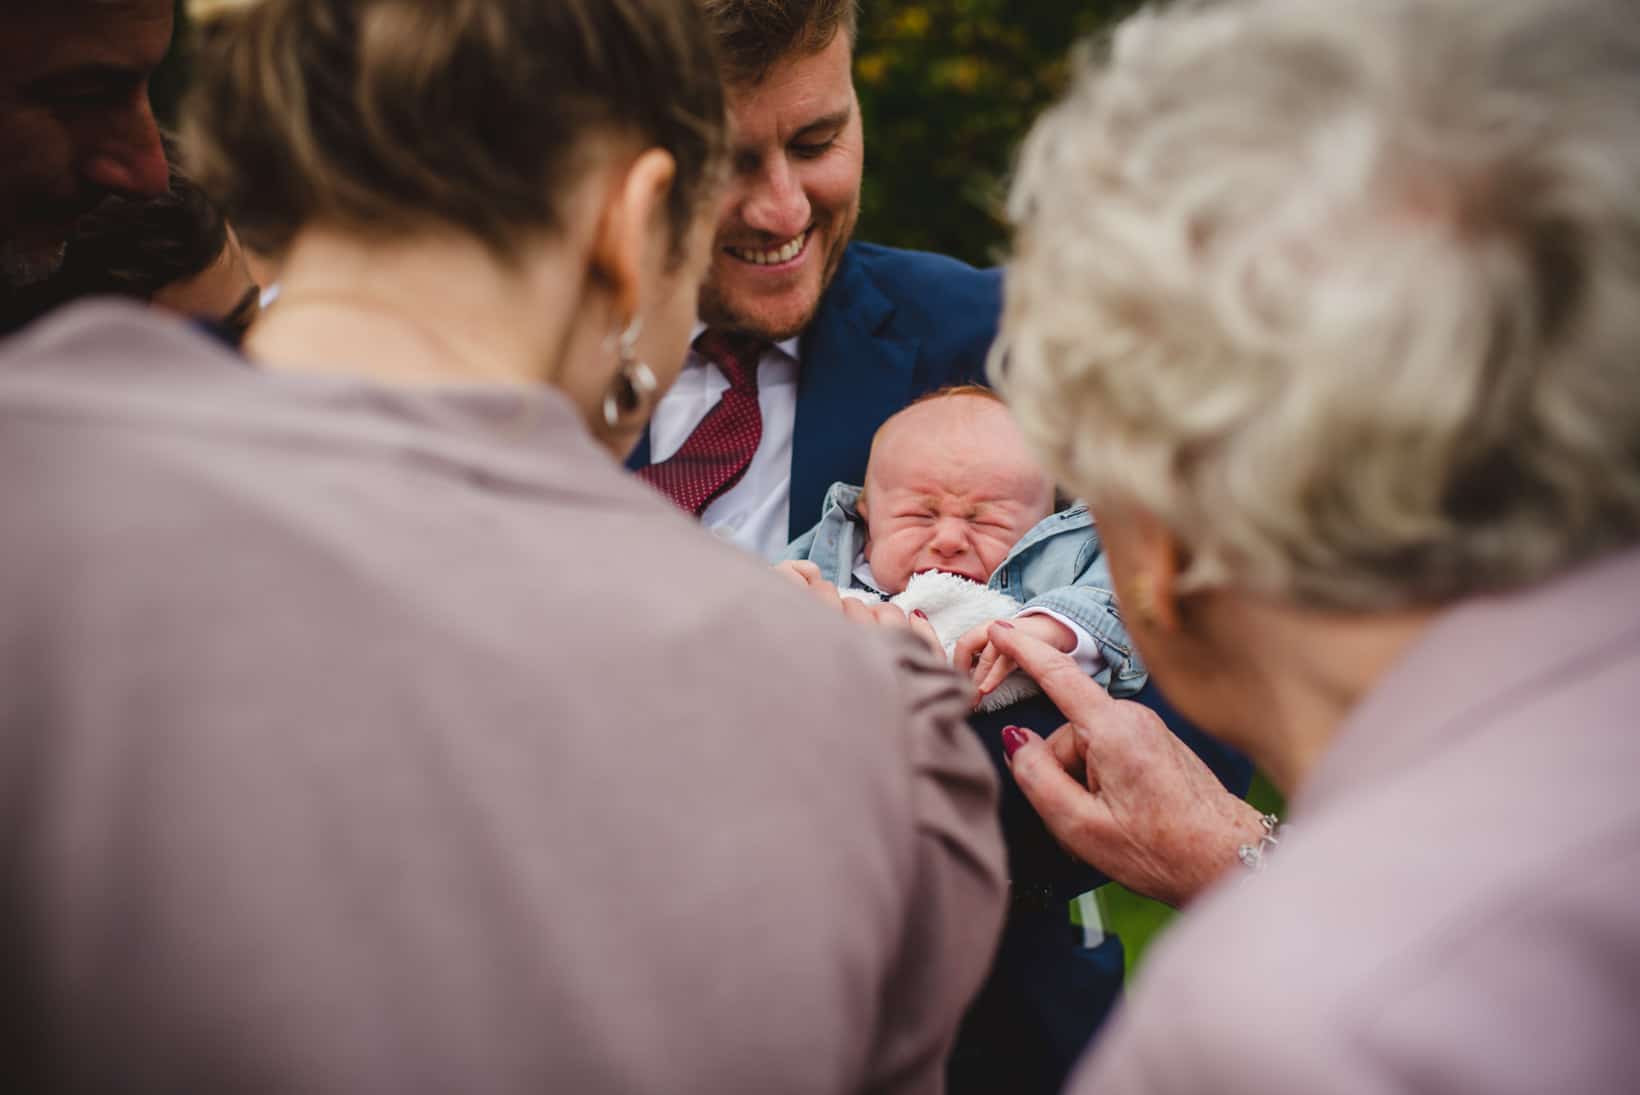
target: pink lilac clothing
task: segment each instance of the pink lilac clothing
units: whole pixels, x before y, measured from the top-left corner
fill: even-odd
[[[1474,600],[1447,612],[1358,707],[1293,805],[1291,832],[1271,854],[1267,874],[1235,879],[1192,908],[1141,974],[1129,1005],[1072,1084],[1081,1095],[1213,1092],[1222,1095],[1394,1095],[1447,1093],[1616,1095],[1640,1090],[1640,645],[1640,551],[1630,551],[1520,595]]]
[[[872,635],[828,612],[621,472],[555,391],[471,386],[393,388],[349,378],[262,372],[186,328],[136,308],[92,303],[26,331],[0,359],[0,968],[0,1091],[411,1092],[938,1092],[948,1042],[991,957],[1005,895],[994,773],[966,723],[965,687],[909,636]]]

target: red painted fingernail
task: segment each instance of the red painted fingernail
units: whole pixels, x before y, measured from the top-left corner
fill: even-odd
[[[912,615],[925,621],[929,618],[927,615],[922,609],[914,609]]]
[[[1014,629],[1014,625],[1010,622],[1006,620],[998,620],[993,622],[995,626],[1008,630]]]
[[[1019,727],[1010,725],[1004,728],[1001,733],[1005,755],[1010,761],[1018,749],[1028,743],[1029,739],[1027,732]]]

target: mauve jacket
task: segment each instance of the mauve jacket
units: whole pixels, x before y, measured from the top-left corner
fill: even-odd
[[[913,640],[860,631],[702,531],[596,447],[554,391],[476,386],[391,388],[354,379],[264,372],[178,324],[131,307],[97,302],[64,312],[5,344],[0,361],[0,1089],[10,1092],[665,1093],[937,1091],[951,1033],[990,960],[1005,891],[993,770],[965,723],[965,689]]]
[[[1292,825],[1262,875],[1237,877],[1191,908],[1147,963],[1127,1004],[1071,1087],[1079,1095],[1632,1095],[1640,1085],[1640,552],[1629,550],[1517,595],[1471,599],[1441,616],[1357,707],[1292,805]]]

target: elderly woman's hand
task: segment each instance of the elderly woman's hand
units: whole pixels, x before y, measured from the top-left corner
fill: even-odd
[[[1003,731],[1013,777],[1051,831],[1072,854],[1129,888],[1173,905],[1184,904],[1238,862],[1237,848],[1257,840],[1262,830],[1257,811],[1225,790],[1205,764],[1170,732],[1159,716],[1142,704],[1113,699],[1066,655],[1015,628],[993,623],[990,639],[1019,665],[1071,721],[1046,739],[1014,726]]]

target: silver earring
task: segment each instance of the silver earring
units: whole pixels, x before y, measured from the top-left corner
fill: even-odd
[[[636,343],[642,328],[641,316],[635,316],[617,338],[618,371],[603,400],[602,409],[605,422],[610,429],[617,428],[622,418],[645,410],[658,388],[658,381],[650,367],[636,358]]]

